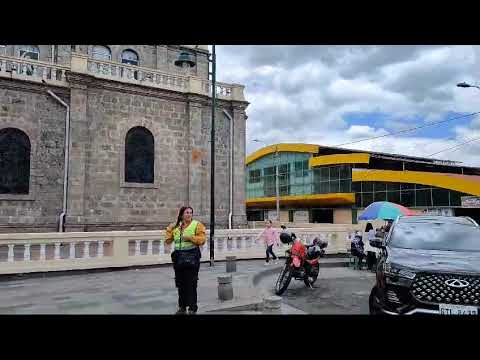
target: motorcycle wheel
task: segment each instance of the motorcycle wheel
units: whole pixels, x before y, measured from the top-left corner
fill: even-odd
[[[313,276],[305,276],[304,281],[304,282],[307,287],[311,287],[316,281],[318,277],[319,269],[319,264],[316,264],[315,267],[315,275]]]
[[[288,287],[292,277],[292,272],[289,264],[287,262],[284,267],[277,280],[275,287],[275,293],[276,295],[280,295],[284,293]]]

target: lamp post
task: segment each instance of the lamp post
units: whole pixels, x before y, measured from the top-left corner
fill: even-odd
[[[216,60],[215,45],[212,45],[212,54],[208,56],[208,60],[212,65],[212,72],[208,71],[209,77],[209,81],[211,75],[211,95],[212,99],[211,104],[211,162],[210,185],[210,235],[209,239],[210,257],[210,266],[214,266],[214,240],[215,218],[215,203],[214,199],[215,179],[215,122],[216,96]],[[183,68],[192,67],[196,64],[189,53],[184,51],[180,53],[179,58],[175,61],[175,65]]]
[[[457,87],[465,88],[469,88],[472,87],[476,88],[480,90],[480,87],[475,85],[471,85],[465,82],[461,82],[463,83],[459,83],[458,82]]]
[[[278,144],[275,144],[275,159],[274,164],[275,168],[276,196],[276,220],[280,222],[280,210],[279,189],[279,179],[278,158]],[[251,141],[261,143],[267,145],[265,142],[258,139],[254,139]]]

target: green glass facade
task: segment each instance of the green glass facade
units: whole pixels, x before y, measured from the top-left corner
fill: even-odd
[[[308,169],[308,160],[312,154],[298,153],[289,153],[281,152],[278,159],[279,169],[279,192],[281,196],[292,195],[302,195],[336,193],[355,193],[355,208],[363,208],[375,201],[389,201],[413,208],[438,207],[461,207],[461,196],[469,195],[455,191],[417,184],[363,181],[359,182],[352,182],[352,165],[349,164],[317,167],[312,169]],[[246,191],[247,199],[275,196],[275,154],[270,154],[248,165],[246,175]]]

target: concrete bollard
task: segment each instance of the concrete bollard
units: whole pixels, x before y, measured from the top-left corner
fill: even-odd
[[[223,301],[227,300],[231,300],[233,299],[233,295],[232,276],[230,275],[222,275],[217,277],[218,283],[218,298]]]
[[[236,257],[234,256],[227,256],[226,259],[226,272],[228,273],[232,272],[236,272]]]
[[[278,296],[270,296],[263,299],[263,312],[269,314],[280,314],[281,310],[282,298]]]

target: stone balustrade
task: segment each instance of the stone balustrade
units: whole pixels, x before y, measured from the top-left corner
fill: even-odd
[[[66,79],[66,73],[70,68],[66,66],[22,58],[0,55],[0,77],[30,81],[42,83],[42,79],[50,84],[60,86],[68,86]]]
[[[189,91],[189,77],[175,74],[162,72],[157,70],[110,61],[102,60],[96,60],[91,58],[87,58],[87,72],[96,77],[111,80],[131,83],[141,85],[177,91],[184,92]]]
[[[163,72],[159,70],[104,60],[97,60],[82,54],[76,53],[72,53],[71,70],[78,73],[87,73],[95,77],[110,80],[123,82],[186,93],[193,93],[207,96],[211,96],[211,82],[195,76],[188,76],[180,74]],[[216,94],[219,99],[228,100],[245,101],[244,94],[244,85],[230,84],[216,82]]]
[[[0,274],[9,274],[103,268],[112,268],[147,265],[166,264],[171,262],[170,254],[173,247],[164,243],[165,231],[113,231],[107,232],[34,233],[0,234]],[[236,229],[232,230],[216,230],[214,242],[215,250],[215,260],[225,260],[227,256],[234,256],[238,259],[246,259],[263,258],[265,254],[265,246],[262,241],[257,239],[261,229]],[[327,254],[339,254],[346,253],[349,248],[350,227],[337,227],[327,230],[321,230],[313,228],[295,229],[295,234],[305,243],[311,243],[316,236],[328,240]],[[209,235],[207,230],[207,241],[201,248],[203,262],[209,260]],[[282,245],[274,251],[281,256],[289,246]]]
[[[97,78],[139,85],[185,93],[193,93],[211,97],[211,82],[195,76],[187,76],[180,74],[164,72],[154,69],[104,60],[97,60],[80,53],[72,53],[70,66],[66,66],[22,58],[0,55],[0,77],[39,82],[44,81],[51,85],[68,86],[66,71],[89,74]],[[216,94],[219,99],[226,100],[245,101],[244,94],[244,85],[230,84],[216,82]]]

